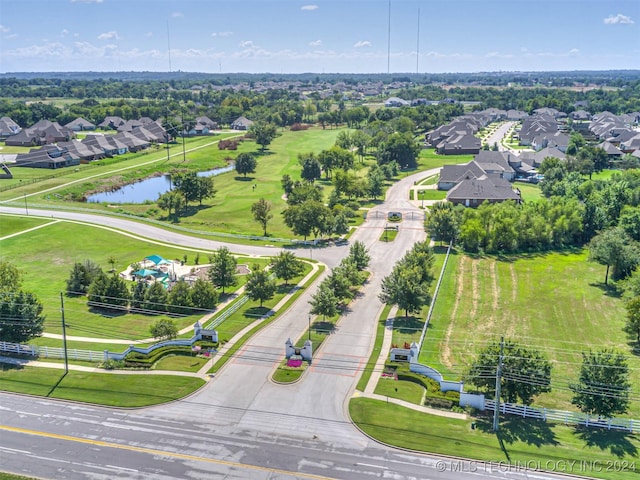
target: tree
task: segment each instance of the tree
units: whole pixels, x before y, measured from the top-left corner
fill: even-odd
[[[88,289],[87,295],[88,299],[88,305],[99,308],[110,310],[126,310],[128,306],[130,298],[130,292],[127,284],[125,280],[116,275],[108,275],[100,271],[94,278]]]
[[[263,236],[267,237],[267,225],[269,221],[273,218],[273,214],[271,212],[271,203],[263,198],[260,198],[257,202],[253,203],[251,207],[251,211],[255,220],[262,226],[263,230]]]
[[[199,182],[197,173],[193,171],[186,172],[174,172],[172,175],[172,181],[176,191],[181,193],[185,200],[186,205],[192,201],[196,201],[198,197]]]
[[[208,198],[212,198],[215,196],[216,190],[214,187],[214,181],[213,177],[209,176],[198,176],[196,180],[196,187],[195,198],[201,206],[203,200]]]
[[[219,296],[212,284],[200,278],[198,278],[191,288],[191,298],[194,308],[204,310],[213,310],[217,304]]]
[[[419,312],[424,305],[428,304],[430,300],[428,292],[425,287],[419,280],[419,272],[414,268],[408,268],[400,264],[396,264],[391,274],[383,278],[379,298],[381,302],[391,305],[397,305],[399,309],[404,310],[406,318],[411,313]]]
[[[185,315],[191,315],[193,304],[189,285],[182,278],[179,281],[172,285],[171,289],[168,295],[168,311],[174,313]]]
[[[76,262],[73,266],[69,277],[66,281],[66,285],[67,289],[66,294],[71,296],[74,295],[83,295],[87,293],[90,285],[94,279],[98,274],[102,273],[102,269],[96,264],[90,260],[86,260],[84,263]]]
[[[261,308],[263,305],[263,301],[273,298],[277,288],[275,281],[269,278],[269,273],[265,270],[261,269],[259,265],[253,265],[253,270],[248,276],[245,290],[249,298],[254,301],[258,299]]]
[[[178,333],[177,327],[174,321],[170,319],[161,319],[156,322],[150,327],[150,332],[153,337],[158,340],[169,340],[177,337]]]
[[[430,211],[427,220],[426,229],[434,240],[448,243],[457,239],[459,232],[459,218],[451,203],[447,202],[439,202],[434,205]]]
[[[254,173],[256,169],[257,163],[256,159],[252,154],[248,153],[241,153],[236,157],[235,162],[235,168],[238,174],[242,174],[246,178],[247,173]]]
[[[625,306],[627,313],[627,318],[625,326],[624,331],[630,335],[634,336],[636,338],[636,342],[640,344],[640,296],[636,296],[627,302]]]
[[[624,354],[608,349],[597,352],[590,351],[582,354],[583,358],[578,383],[569,386],[573,393],[572,403],[578,407],[582,412],[607,417],[617,414],[624,414],[628,411],[630,387],[628,365]]]
[[[165,312],[167,309],[168,295],[166,290],[160,282],[154,282],[146,289],[143,307],[146,312],[144,313],[155,314]]]
[[[282,176],[281,183],[284,193],[288,196],[290,194],[294,187],[294,183],[289,174],[286,174]]]
[[[7,261],[0,261],[0,290],[12,291],[16,291],[20,289],[22,285],[22,274],[18,268],[13,264]]]
[[[608,285],[609,271],[613,267],[612,277],[615,281],[624,278],[630,274],[640,261],[640,252],[636,243],[632,241],[624,230],[619,227],[615,227],[604,231],[594,237],[589,244],[589,260],[599,263],[607,266],[605,277],[605,285]]]
[[[286,285],[288,285],[288,281],[302,273],[304,269],[303,263],[291,252],[287,251],[282,251],[276,256],[271,258],[271,271],[279,278],[283,279]]]
[[[316,315],[322,315],[323,319],[334,316],[338,313],[338,299],[335,295],[331,287],[326,283],[324,282],[320,284],[318,289],[309,302],[312,307],[310,313]]]
[[[249,129],[249,134],[253,136],[257,144],[261,146],[261,151],[264,151],[266,147],[270,144],[277,134],[277,126],[271,123],[259,122],[255,122]]]
[[[388,138],[378,149],[378,164],[383,165],[395,161],[403,168],[415,168],[417,164],[417,158],[420,151],[420,147],[413,139],[411,134],[393,133]]]
[[[19,290],[0,290],[0,341],[16,343],[24,343],[35,337],[41,336],[44,329],[45,316],[42,315],[43,305],[36,296],[32,293]]]
[[[339,236],[346,235],[349,231],[349,220],[343,209],[343,211],[338,212],[333,218],[333,229],[332,233]]]
[[[504,342],[501,376],[501,396],[506,402],[513,403],[520,402],[526,405],[530,405],[536,395],[550,391],[551,363],[537,350],[524,347],[514,342]],[[484,390],[491,399],[495,388],[498,362],[500,357],[500,344],[496,342],[482,349],[476,359],[472,364],[466,377],[466,381]]]
[[[362,241],[355,241],[350,247],[349,254],[349,258],[351,258],[359,271],[361,271],[368,267],[370,262],[370,255],[369,255],[365,245]]]
[[[142,281],[138,281],[133,284],[131,291],[131,299],[130,304],[131,310],[138,310],[142,309],[144,305],[145,295],[148,288],[146,282]]]
[[[385,179],[384,174],[380,168],[375,168],[370,170],[367,176],[367,193],[371,198],[376,199],[383,194],[384,188],[384,181]]]
[[[297,205],[293,205],[284,210],[283,214],[285,223],[292,230],[294,234],[303,236],[305,241],[308,236],[313,233],[317,236],[320,234],[330,231],[332,224],[332,215],[330,209],[318,201],[310,200]]]
[[[184,208],[185,204],[185,200],[183,196],[180,192],[171,190],[159,196],[157,203],[160,209],[168,211],[168,215],[170,218],[173,212],[177,216],[178,212]]]
[[[237,262],[236,258],[232,256],[228,248],[226,247],[222,247],[210,257],[211,266],[208,272],[209,278],[213,285],[222,289],[222,293],[224,293],[226,287],[230,287],[237,284],[236,272]]]
[[[321,167],[319,161],[314,157],[307,157],[302,162],[302,166],[301,177],[309,183],[313,183],[321,177]]]

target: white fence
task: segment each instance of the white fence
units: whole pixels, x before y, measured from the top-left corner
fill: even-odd
[[[640,432],[640,421],[632,419],[612,418],[603,418],[591,416],[583,413],[558,410],[519,405],[507,403],[501,403],[499,409],[500,413],[515,415],[527,418],[534,418],[554,422],[591,427],[629,431],[630,432]],[[484,405],[485,409],[495,411],[495,400],[485,400]]]
[[[0,342],[0,352],[5,352],[47,358],[64,359],[64,349],[59,347],[36,346],[32,345],[24,345],[6,342]],[[105,357],[105,353],[101,351],[84,350],[76,349],[67,349],[67,357],[71,360],[80,360],[94,362],[104,361]]]

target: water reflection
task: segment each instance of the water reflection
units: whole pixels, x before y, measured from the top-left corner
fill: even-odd
[[[171,176],[167,174],[161,176],[149,178],[139,182],[123,186],[113,191],[93,194],[87,197],[87,202],[94,203],[100,203],[104,202],[114,204],[140,204],[148,201],[155,202],[161,194],[165,193],[171,189]],[[198,176],[214,176],[234,170],[235,166],[232,164],[227,166],[218,168],[211,170],[198,173]]]

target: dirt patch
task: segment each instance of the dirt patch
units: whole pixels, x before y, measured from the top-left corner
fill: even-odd
[[[500,295],[497,277],[497,262],[492,260],[490,267],[492,282],[492,307],[491,320],[493,321],[498,310],[499,304],[499,297]]]
[[[459,273],[456,278],[457,285],[456,286],[456,292],[454,304],[451,313],[450,321],[448,326],[442,346],[442,351],[441,358],[444,365],[450,368],[452,366],[451,351],[449,344],[450,338],[451,336],[458,307],[463,294],[465,265],[467,260],[467,256],[462,256],[459,263]]]
[[[248,275],[250,272],[251,274],[251,269],[245,264],[238,264],[236,267],[236,274],[239,275]]]
[[[469,316],[470,319],[474,319],[476,315],[480,296],[479,291],[478,282],[479,260],[474,259],[472,262],[472,304]]]
[[[517,299],[518,281],[517,275],[516,272],[515,267],[512,262],[511,264],[510,262],[510,273],[511,279],[512,293],[511,300],[512,298],[512,303],[515,304]]]

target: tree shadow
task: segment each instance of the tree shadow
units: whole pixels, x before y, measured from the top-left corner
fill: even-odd
[[[206,209],[212,208],[212,205],[208,205],[202,204],[204,205],[189,205],[184,208],[180,213],[180,217],[184,218],[193,216],[203,210],[208,210]]]
[[[243,312],[244,317],[247,318],[256,318],[264,316],[268,314],[268,313],[271,309],[269,307],[261,306],[263,307],[257,306],[249,308]]]
[[[254,180],[256,178],[254,177],[248,176],[250,177],[240,176],[234,176],[234,180],[242,182],[250,182]]]
[[[123,309],[111,309],[98,307],[94,306],[90,306],[89,309],[90,313],[98,315],[102,317],[111,318],[118,318],[127,315],[129,312]],[[70,326],[69,324],[66,326]]]
[[[274,154],[275,153],[269,150],[270,149],[266,149],[264,150],[259,150],[254,153],[255,156],[261,156],[259,157],[269,156]]]
[[[637,456],[638,450],[632,441],[638,437],[630,432],[615,430],[609,430],[601,428],[595,428],[578,426],[573,433],[589,447],[596,447],[603,451],[607,451],[618,458],[622,458],[626,456]]]
[[[549,424],[543,420],[510,416],[506,417],[502,416],[497,437],[500,442],[504,452],[508,457],[508,453],[505,444],[510,445],[519,442],[538,447],[546,445],[559,445],[559,442]],[[484,418],[477,421],[477,428],[485,433],[489,433],[493,432],[493,426],[492,421],[488,418]]]
[[[614,298],[621,298],[622,292],[615,286],[610,283],[606,284],[603,282],[592,282],[588,285],[600,289],[603,293],[606,296]]]
[[[395,317],[393,325],[395,330],[403,334],[413,334],[420,331],[423,326],[423,322],[419,318],[412,316],[407,317],[401,316]]]
[[[19,363],[0,363],[0,372],[2,372],[14,370],[20,370],[24,369],[24,365],[23,365]]]
[[[325,321],[317,321],[311,324],[311,330],[317,334],[324,334],[329,335],[335,332],[336,328],[335,324]]]

